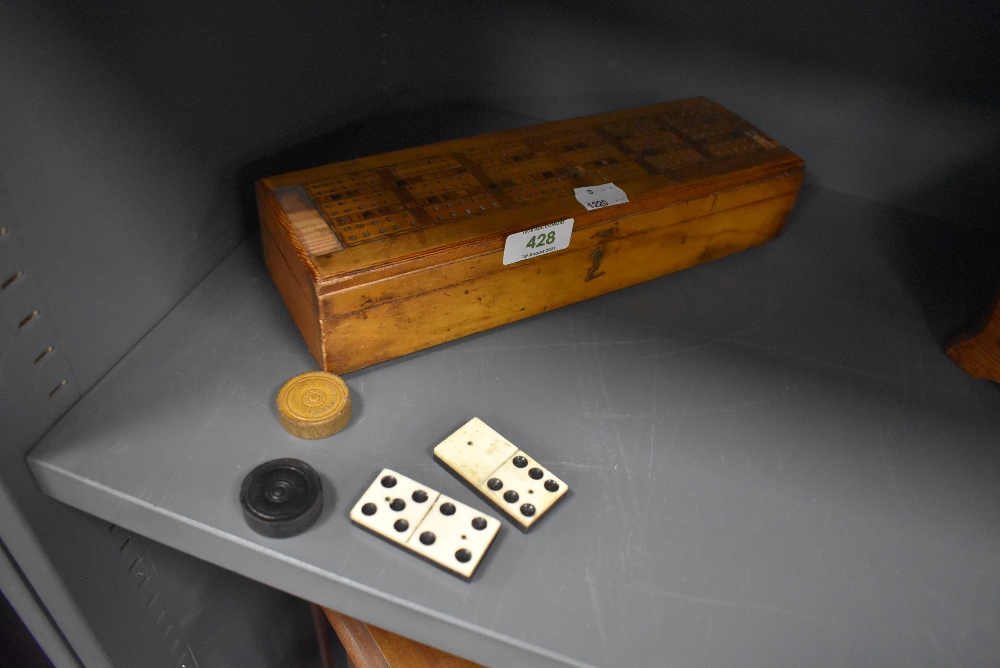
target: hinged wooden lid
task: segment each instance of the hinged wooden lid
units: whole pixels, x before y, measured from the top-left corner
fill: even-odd
[[[268,178],[257,183],[261,207],[271,207],[321,294],[363,273],[365,282],[500,249],[509,234],[572,217],[574,231],[803,169],[802,160],[732,112],[704,98],[695,98],[413,148]],[[574,188],[613,183],[627,194],[629,202],[589,212],[575,197]]]

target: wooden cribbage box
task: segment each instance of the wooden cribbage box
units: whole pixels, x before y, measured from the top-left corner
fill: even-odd
[[[654,278],[759,244],[777,234],[793,205],[803,177],[803,160],[725,108],[702,97],[418,147],[267,178],[256,183],[266,264],[310,350],[323,370],[343,373]]]

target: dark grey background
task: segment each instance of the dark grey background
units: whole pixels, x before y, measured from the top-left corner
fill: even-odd
[[[790,281],[790,294],[771,308],[782,317],[760,331],[750,379],[782,373],[769,352],[800,356],[814,377],[814,365],[844,367],[847,378],[821,383],[819,406],[856,406],[855,413],[778,402],[795,417],[832,411],[818,438],[866,424],[856,447],[903,443],[924,425],[925,443],[916,471],[957,470],[930,499],[979,494],[979,524],[949,515],[939,521],[978,528],[987,547],[995,540],[996,510],[991,483],[969,468],[981,461],[960,449],[926,453],[941,428],[944,442],[979,449],[995,435],[995,388],[943,372],[940,344],[989,300],[997,282],[998,9],[994,3],[667,3],[241,3],[15,2],[0,9],[0,181],[0,275],[23,269],[24,278],[1,294],[0,472],[4,494],[3,542],[51,624],[32,628],[54,648],[63,635],[86,665],[181,665],[193,651],[200,665],[225,665],[226,652],[244,648],[263,665],[278,665],[309,634],[308,618],[280,613],[290,599],[138,536],[129,544],[147,559],[179,564],[160,576],[164,614],[150,615],[121,537],[107,523],[43,497],[22,460],[40,436],[257,226],[246,196],[255,176],[442,138],[699,94],[708,95],[759,125],[805,158],[810,182],[798,221],[805,237],[787,236],[744,260],[731,282],[750,285],[747,276]],[[957,639],[953,655],[866,655],[875,639],[849,634],[858,651],[832,655],[832,664],[859,657],[893,663],[952,663],[990,655],[985,627],[961,623],[995,599],[996,571],[968,561],[981,552],[967,546],[950,582],[954,594],[980,571],[977,599],[948,616],[891,619],[901,629]],[[726,331],[737,326],[756,289],[726,305],[711,282],[696,284],[709,269],[663,280],[664,289],[703,295],[689,320]],[[920,504],[888,525],[890,536],[933,512]],[[826,485],[863,503],[844,473],[829,476]],[[693,388],[676,398],[710,412],[714,403]],[[225,621],[233,609],[261,611],[258,621]],[[692,378],[710,378],[711,363],[703,359],[689,369]],[[765,421],[748,443],[758,448],[775,425]],[[803,457],[811,471],[830,470],[821,454]],[[667,318],[655,305],[633,303],[629,322],[648,310]],[[834,540],[841,551],[864,542],[854,534]],[[872,377],[884,379],[902,395],[866,386]],[[35,307],[42,315],[22,330],[15,326]],[[39,366],[31,362],[49,344],[57,351]],[[623,292],[600,303],[632,304]],[[820,517],[807,516],[803,525],[816,531]],[[843,572],[857,576],[865,567],[860,561]],[[703,462],[694,473],[711,476],[713,467]],[[718,388],[741,387],[729,374]],[[875,407],[887,395],[895,412]],[[144,526],[128,528],[159,540]],[[213,628],[210,642],[197,629]]]

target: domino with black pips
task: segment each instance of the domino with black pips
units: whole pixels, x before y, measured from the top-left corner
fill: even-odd
[[[478,418],[475,417],[434,448],[434,457],[470,487],[498,509],[510,517],[518,528],[526,532],[569,491],[566,483],[541,466],[537,461],[495,431]]]
[[[356,525],[420,557],[441,568],[466,580],[470,580],[500,529],[500,521],[399,473],[384,468],[350,511],[350,519]]]

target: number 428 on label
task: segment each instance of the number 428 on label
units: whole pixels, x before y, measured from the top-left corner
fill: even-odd
[[[507,265],[529,259],[552,252],[564,249],[569,246],[574,219],[570,218],[564,220],[509,235],[506,240],[504,249],[503,264]]]
[[[547,245],[553,245],[555,242],[555,238],[556,234],[554,230],[547,233],[540,233],[531,237],[526,244],[526,248],[541,248]]]

